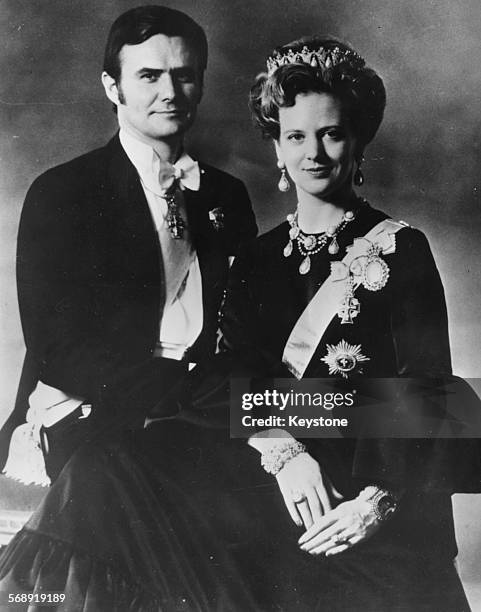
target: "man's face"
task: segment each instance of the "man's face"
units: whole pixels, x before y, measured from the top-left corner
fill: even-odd
[[[188,42],[180,37],[173,37],[157,34],[140,44],[123,46],[120,53],[121,76],[119,82],[115,83],[112,78],[104,73],[103,78],[107,95],[117,106],[119,125],[145,142],[177,140],[192,125],[201,96],[202,88],[202,75],[197,58]]]

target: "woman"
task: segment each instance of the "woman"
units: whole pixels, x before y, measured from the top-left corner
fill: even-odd
[[[420,231],[396,222],[357,196],[352,187],[363,185],[361,165],[365,148],[375,135],[383,116],[386,95],[380,78],[355,51],[334,39],[301,39],[277,49],[267,61],[267,73],[261,74],[251,90],[251,109],[262,132],[273,140],[281,175],[278,189],[286,192],[292,179],[298,203],[285,222],[253,242],[235,261],[223,314],[224,341],[256,375],[335,378],[343,389],[365,389],[368,379],[382,379],[393,387],[380,436],[387,436],[396,416],[400,432],[406,433],[415,408],[440,419],[444,402],[413,390],[422,379],[423,389],[436,388],[451,372],[446,309],[442,284],[426,238]],[[287,609],[352,610],[469,610],[453,561],[456,551],[450,494],[454,485],[451,441],[390,438],[352,438],[296,441],[288,432],[272,430],[251,436],[250,444],[261,452],[264,468],[276,477],[286,506],[294,522],[307,528],[298,541],[299,555],[293,555],[293,530],[286,527],[276,553],[275,577],[269,588]],[[273,520],[281,516],[276,499],[263,500],[265,513]],[[265,521],[263,538],[272,542],[271,521]],[[357,427],[371,425],[363,420]]]
[[[219,368],[207,378],[195,371],[191,386],[196,401],[177,418],[125,436],[121,443],[86,447],[75,454],[28,525],[9,546],[0,566],[1,590],[22,587],[30,591],[55,590],[66,592],[66,610],[303,610],[469,610],[452,562],[456,553],[450,496],[452,485],[448,450],[439,443],[418,440],[353,438],[298,441],[281,429],[251,435],[249,447],[243,440],[229,440],[221,423],[226,411],[225,395],[216,393],[227,372],[273,377],[331,377],[342,391],[355,385],[363,391],[371,378],[443,377],[451,371],[443,290],[427,241],[421,232],[392,221],[355,195],[351,183],[362,184],[360,166],[364,149],[376,133],[383,115],[385,96],[381,80],[354,51],[337,41],[313,39],[282,46],[268,61],[268,73],[258,79],[251,93],[252,110],[265,133],[274,140],[283,190],[287,187],[287,173],[296,186],[298,205],[286,222],[247,246],[235,262],[222,316],[224,351]],[[265,470],[259,469],[259,450]]]

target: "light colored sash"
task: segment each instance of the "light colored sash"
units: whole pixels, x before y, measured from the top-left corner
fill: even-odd
[[[347,249],[347,253],[341,262],[333,262],[331,266],[331,273],[308,304],[295,325],[287,341],[283,354],[282,361],[297,379],[301,379],[319,344],[329,324],[338,311],[346,291],[346,281],[348,268],[356,258],[366,256],[369,248],[374,244],[378,245],[381,249],[383,254],[390,254],[395,252],[395,234],[408,224],[387,219],[374,226],[364,237],[354,239],[353,245]],[[361,279],[359,275],[354,275],[353,290],[359,286]]]

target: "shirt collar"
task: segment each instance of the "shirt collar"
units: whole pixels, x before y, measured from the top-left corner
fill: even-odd
[[[122,146],[127,155],[137,171],[142,181],[146,186],[157,194],[162,195],[158,179],[160,164],[160,159],[151,146],[141,141],[125,130],[120,128],[119,138]],[[173,165],[175,178],[177,178],[182,188],[186,188],[193,191],[198,191],[200,187],[200,171],[198,162],[194,160],[184,151],[179,158]]]

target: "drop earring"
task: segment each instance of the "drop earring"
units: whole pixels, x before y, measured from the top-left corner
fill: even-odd
[[[361,170],[361,165],[364,161],[364,156],[361,156],[357,163],[357,168],[354,174],[353,181],[355,186],[360,187],[364,184],[364,176]]]
[[[278,168],[281,170],[281,175],[280,179],[278,183],[278,188],[281,192],[285,192],[289,191],[290,187],[290,184],[287,177],[286,173],[286,169],[284,163],[279,160],[277,163]]]

